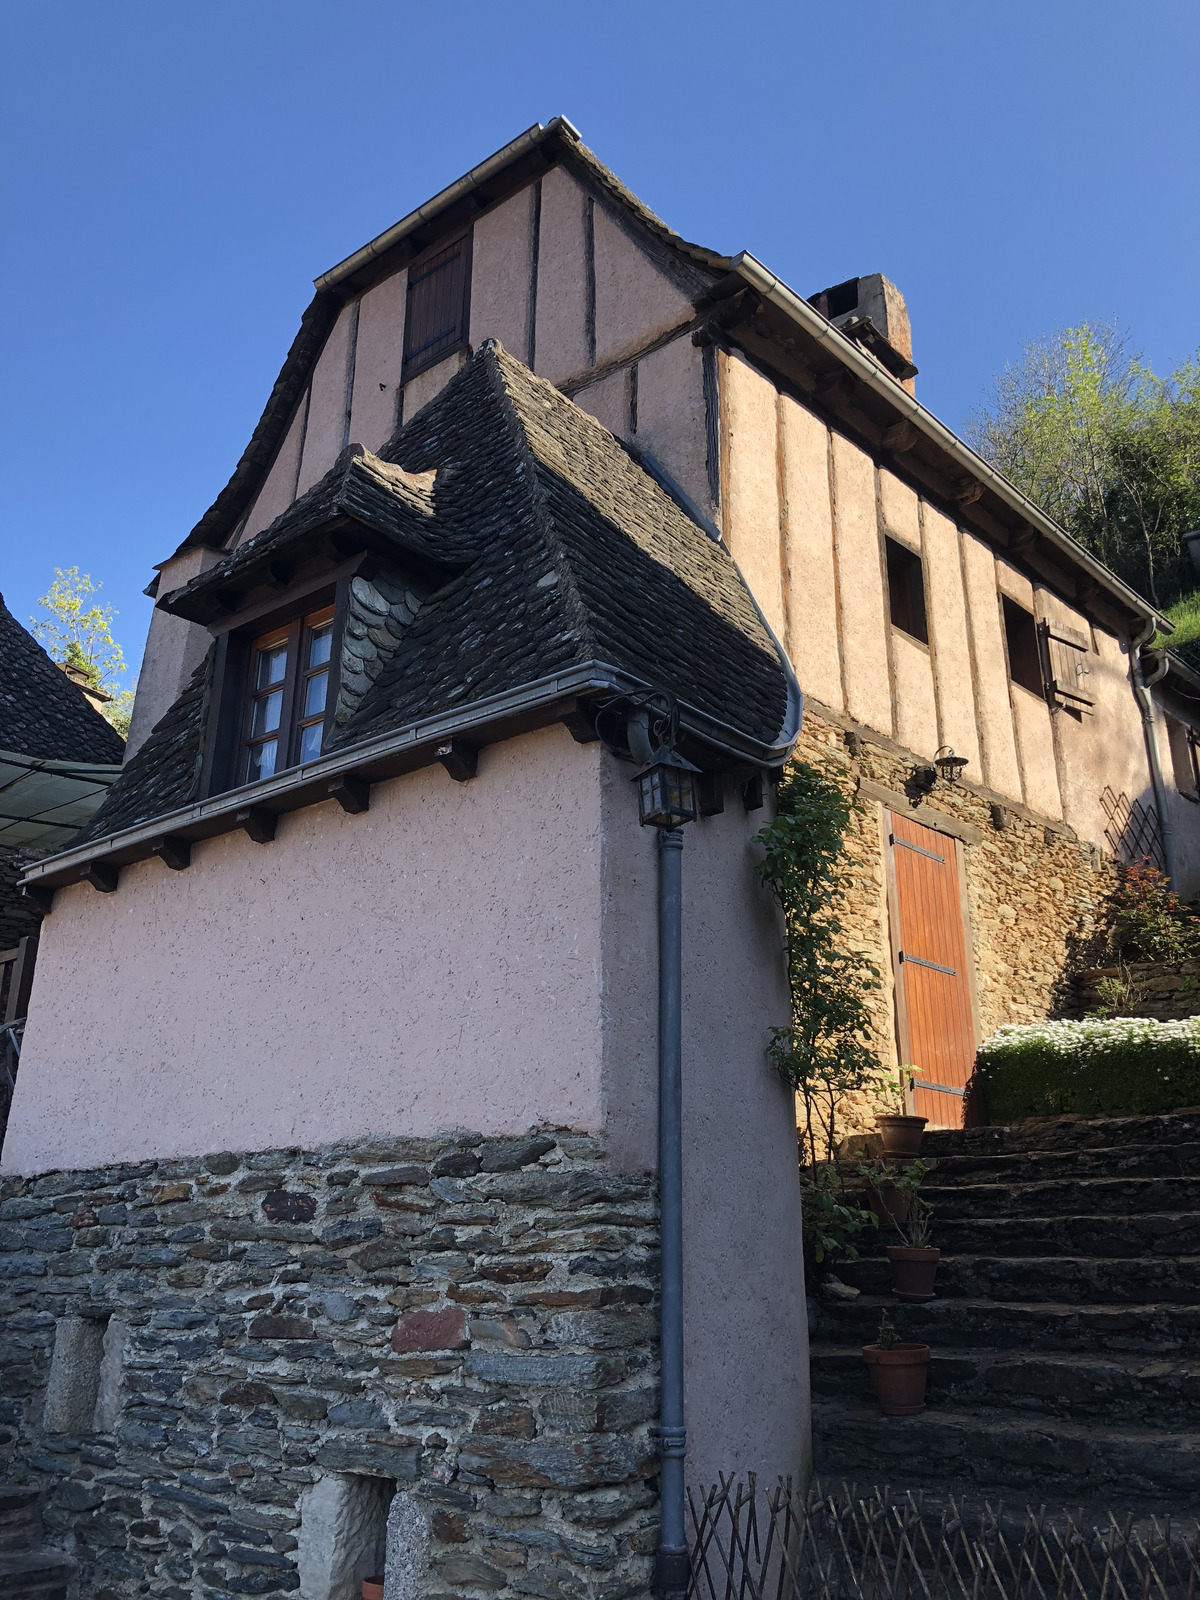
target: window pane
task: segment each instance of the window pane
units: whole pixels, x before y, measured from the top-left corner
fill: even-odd
[[[321,722],[314,722],[301,729],[299,759],[301,763],[314,759],[320,755],[323,726]]]
[[[272,776],[275,772],[278,746],[276,740],[269,740],[259,745],[253,746],[248,750],[248,762],[247,781],[252,782]]]
[[[256,679],[256,687],[260,689],[281,682],[285,676],[287,664],[287,643],[259,652]]]
[[[315,667],[327,663],[330,658],[332,631],[332,624],[327,624],[313,630],[310,639],[308,658],[308,667]]]
[[[313,675],[307,680],[302,718],[306,718],[316,715],[324,710],[328,680],[328,674],[324,672]]]
[[[266,733],[275,731],[279,726],[283,694],[281,690],[277,690],[255,701],[252,714],[251,737],[258,737]]]

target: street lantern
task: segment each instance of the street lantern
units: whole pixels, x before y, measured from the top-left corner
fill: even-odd
[[[696,819],[697,807],[695,776],[700,770],[666,745],[660,745],[652,754],[649,761],[635,775],[633,781],[637,783],[641,825],[670,830]]]
[[[934,764],[941,779],[948,784],[955,785],[968,762],[968,758],[958,756],[950,746],[944,746],[939,748],[935,755]]]

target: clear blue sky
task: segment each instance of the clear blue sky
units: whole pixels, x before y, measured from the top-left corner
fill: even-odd
[[[223,486],[251,432],[312,290],[310,280],[531,124],[565,112],[604,161],[681,233],[721,250],[749,249],[804,294],[856,274],[884,270],[906,292],[912,316],[920,398],[955,427],[1025,340],[1081,318],[1118,319],[1156,368],[1168,369],[1200,345],[1200,9],[1195,0],[809,0],[751,5],[612,0],[590,5],[339,0],[3,0],[0,468],[0,590],[23,621],[59,565],[88,570],[120,612],[116,634],[136,664],[149,620],[142,587]]]

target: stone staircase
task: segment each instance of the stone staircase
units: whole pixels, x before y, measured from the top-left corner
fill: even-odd
[[[921,1155],[935,1164],[923,1191],[933,1205],[934,1242],[941,1248],[936,1300],[907,1306],[892,1299],[882,1231],[876,1257],[837,1268],[837,1277],[862,1291],[856,1300],[820,1295],[811,1355],[816,1467],[825,1476],[938,1492],[951,1490],[1191,1517],[1200,1512],[1200,1110],[1167,1116],[1053,1120],[926,1135]],[[926,1412],[913,1418],[884,1418],[875,1406],[860,1347],[873,1340],[885,1304],[901,1336],[932,1346]]]
[[[68,1589],[74,1570],[74,1562],[65,1552],[45,1546],[43,1540],[41,1493],[37,1488],[13,1485],[0,1485],[0,1595],[6,1600],[67,1600]]]

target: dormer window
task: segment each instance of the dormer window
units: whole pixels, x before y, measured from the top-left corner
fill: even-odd
[[[271,776],[287,767],[312,760],[321,754],[332,652],[333,608],[325,606],[253,640],[245,711],[240,782],[251,783]]]

